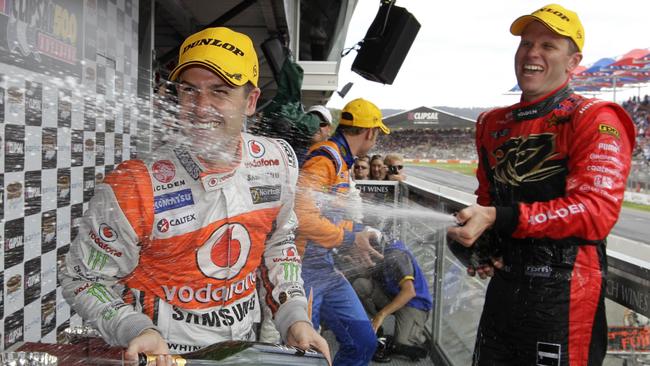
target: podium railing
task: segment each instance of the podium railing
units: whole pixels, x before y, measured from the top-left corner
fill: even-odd
[[[434,228],[424,220],[410,219],[398,224],[402,238],[415,252],[430,281],[435,304],[430,329],[432,358],[435,365],[470,365],[478,323],[482,310],[487,281],[467,276],[465,269],[449,251],[445,243],[446,237],[444,228]],[[640,365],[650,363],[650,322],[650,260],[650,244],[633,241],[610,234],[608,238],[608,267],[606,296],[607,318],[609,329],[608,357],[624,358],[627,365]],[[421,206],[444,212],[451,213],[475,202],[474,195],[424,181],[420,179],[409,177],[408,181],[400,184],[399,203]]]

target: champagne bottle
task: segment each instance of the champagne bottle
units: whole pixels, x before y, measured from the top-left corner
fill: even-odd
[[[501,256],[501,252],[500,249],[496,243],[496,234],[491,230],[486,230],[476,241],[472,246],[466,247],[447,236],[446,243],[452,253],[464,266],[469,267],[478,268],[482,265],[487,264],[491,264],[491,258],[495,258]]]
[[[328,365],[326,359],[321,353],[311,350],[301,350],[291,346],[245,341],[227,341],[217,343],[194,352],[172,356],[176,366],[244,365],[280,365],[284,366],[297,365]],[[156,355],[139,354],[138,366],[155,365]]]

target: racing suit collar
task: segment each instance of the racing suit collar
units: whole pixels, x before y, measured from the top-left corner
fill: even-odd
[[[223,173],[232,171],[236,169],[240,165],[242,158],[243,150],[242,152],[243,147],[242,138],[240,134],[239,141],[234,153],[234,159],[229,165],[225,166],[213,165],[196,155],[197,160],[200,164],[202,172],[206,175],[217,173]]]
[[[544,116],[557,107],[558,104],[573,94],[573,90],[568,86],[569,78],[567,81],[559,87],[548,94],[536,100],[529,102],[521,102],[512,106],[512,115],[515,121],[522,121],[535,119]]]
[[[192,178],[200,181],[205,191],[211,191],[220,188],[234,177],[237,169],[240,165],[242,160],[242,151],[243,147],[242,138],[240,135],[240,140],[236,150],[234,160],[230,165],[222,167],[208,167],[205,161],[192,153],[186,148],[173,149],[181,164]]]
[[[237,169],[240,165],[242,160],[242,150],[243,148],[242,137],[240,136],[239,142],[235,151],[234,159],[230,165],[221,167],[209,167],[204,163],[202,161],[202,171],[200,176],[200,180],[204,189],[208,192],[221,188],[226,184],[230,182],[232,177],[234,177]]]
[[[339,148],[342,157],[346,163],[348,168],[350,168],[353,166],[355,158],[351,152],[349,145],[345,137],[342,133],[337,131],[334,136],[330,137],[330,141],[334,142]]]

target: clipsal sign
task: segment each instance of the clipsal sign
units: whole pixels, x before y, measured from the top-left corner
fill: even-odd
[[[407,119],[410,121],[419,121],[423,120],[432,121],[438,122],[438,112],[409,112],[407,115]]]
[[[407,119],[412,122],[416,125],[436,125],[439,123],[438,118],[438,112],[409,112],[406,116]]]

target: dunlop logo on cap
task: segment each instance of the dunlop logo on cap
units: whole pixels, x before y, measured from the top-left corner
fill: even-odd
[[[198,46],[213,46],[220,47],[229,51],[236,55],[244,56],[244,52],[232,44],[227,42],[224,42],[218,39],[206,38],[195,41],[192,43],[185,46],[182,53],[186,53],[188,50]]]

